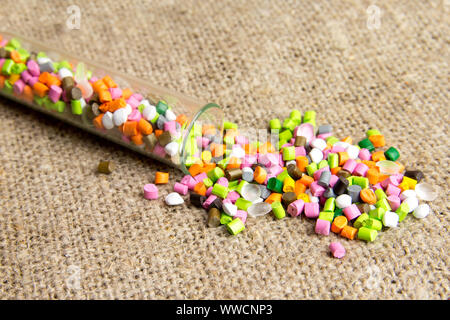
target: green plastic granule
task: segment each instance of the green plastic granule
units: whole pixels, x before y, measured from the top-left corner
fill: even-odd
[[[74,114],[78,115],[82,114],[83,108],[82,110],[81,101],[79,100],[72,100],[71,103],[71,108],[72,114]]]
[[[43,106],[47,109],[52,109],[53,102],[50,100],[48,96],[45,96],[43,102]]]
[[[59,65],[59,63],[57,62],[52,62],[54,72],[58,72],[60,68]]]
[[[353,227],[358,229],[362,227],[363,223],[365,220],[369,219],[369,215],[367,213],[363,213],[354,221],[353,226]]]
[[[363,222],[363,227],[366,227],[375,230],[380,231],[382,228],[382,222],[379,220],[373,218],[369,218]]]
[[[26,65],[23,63],[17,63],[13,65],[11,69],[11,73],[14,74],[20,74],[25,70],[27,69]]]
[[[245,225],[244,224],[240,218],[236,218],[227,224],[226,223],[226,227],[229,233],[233,235],[235,235],[241,232],[245,229]]]
[[[324,168],[328,166],[328,161],[326,160],[321,160],[318,164],[318,170]]]
[[[302,119],[302,115],[300,111],[298,110],[292,110],[289,116],[289,118],[290,118],[295,121],[299,123],[300,123]]]
[[[57,107],[55,102],[54,104],[50,99],[47,101],[46,102],[47,108],[54,111],[57,111]]]
[[[349,186],[353,185],[353,178],[355,177],[351,176],[346,179],[349,181]]]
[[[29,52],[23,48],[19,48],[18,50],[17,48],[17,51],[21,59],[21,61],[26,61],[30,56]]]
[[[403,221],[406,217],[408,214],[409,210],[409,206],[407,202],[402,202],[400,206],[399,206],[395,212],[399,217],[399,222]]]
[[[235,191],[238,186],[238,185],[240,181],[238,180],[233,180],[235,181],[230,181],[228,185],[229,192],[230,191]]]
[[[229,191],[227,187],[221,185],[216,183],[216,185],[215,183],[212,190],[212,194],[213,194],[223,199],[225,199],[227,196]]]
[[[14,38],[12,38],[7,44],[7,46],[10,46],[14,48],[15,49],[17,49],[21,47],[21,45],[20,41]]]
[[[331,136],[326,138],[326,142],[331,145],[333,145],[338,142],[339,142],[339,139],[337,137]]]
[[[308,174],[309,176],[313,176],[314,172],[318,170],[317,164],[313,162],[306,166],[307,175]]]
[[[11,75],[12,71],[12,69],[15,63],[14,62],[12,59],[6,59],[4,62],[4,63],[1,70],[2,74],[7,75]]]
[[[293,119],[287,118],[283,121],[283,127],[284,129],[288,129],[292,131],[294,130],[297,124],[296,123]]]
[[[376,208],[369,211],[369,216],[374,219],[380,220],[381,221],[386,211],[385,209],[380,207],[381,208]]]
[[[64,112],[66,104],[62,101],[60,100],[55,103],[54,103],[49,99],[45,99],[44,104],[44,106],[48,109],[59,112]]]
[[[225,176],[224,172],[221,168],[217,167],[213,168],[215,169],[210,170],[207,174],[208,178],[209,178],[214,182],[215,182],[220,178]]]
[[[227,168],[228,163],[230,160],[230,158],[223,158],[223,159],[217,162],[217,166],[222,169],[225,170],[226,166]]]
[[[375,148],[371,141],[367,138],[362,140],[358,143],[358,144],[360,148],[365,148],[369,150],[371,152],[375,150]]]
[[[325,203],[323,209],[325,211],[333,212],[334,214],[335,206],[335,198],[331,197],[325,201]]]
[[[44,102],[45,99],[43,98],[44,97],[34,96],[34,102],[35,102],[40,106],[42,106]]]
[[[37,59],[42,58],[48,57],[47,56],[45,52],[38,52],[37,57]]]
[[[67,104],[63,101],[60,100],[58,101],[54,104],[54,110],[56,110],[56,111],[61,113],[64,112],[66,105]]]
[[[138,107],[139,112],[142,114],[145,107],[143,104],[140,104]]]
[[[376,202],[375,206],[378,208],[382,208],[386,210],[387,211],[391,211],[391,207],[390,207],[389,203],[386,198],[382,199],[381,199]]]
[[[316,127],[316,123],[315,119],[310,119],[312,120],[304,120],[303,123],[311,123],[309,124],[313,125],[313,127]]]
[[[13,86],[8,80],[6,81],[5,81],[3,90],[8,93],[12,93],[13,91]]]
[[[315,120],[316,118],[316,112],[312,110],[309,110],[305,112],[303,118],[303,123],[308,122],[308,120]]]
[[[234,145],[235,143],[235,138],[232,136],[226,136],[223,138],[223,142],[227,145]]]
[[[363,189],[365,189],[369,187],[369,182],[368,178],[364,177],[357,176],[353,176],[352,180],[352,184],[354,185],[358,185]]]
[[[242,180],[232,180],[234,181],[229,181],[228,187],[237,187]]]
[[[343,213],[343,209],[341,208],[337,208],[334,212],[333,221],[336,217],[341,216],[345,213]]]
[[[235,203],[235,204],[238,208],[238,209],[242,210],[247,211],[247,210],[252,204],[252,202],[243,198],[238,198]]]
[[[384,152],[384,154],[387,160],[394,161],[396,161],[400,156],[399,152],[396,148],[392,147],[389,148],[389,149]]]
[[[233,129],[237,129],[238,127],[239,126],[235,123],[229,122],[230,121],[225,121],[223,124],[223,126],[224,130]]]
[[[328,164],[330,168],[331,169],[335,168],[339,166],[339,158],[338,154],[334,153],[329,153],[328,156]]]
[[[269,125],[271,130],[280,130],[282,127],[281,123],[279,119],[275,118],[275,119],[270,120]]]
[[[285,130],[280,133],[279,134],[279,141],[289,141],[292,137],[293,135],[291,131],[287,129],[288,130]]]
[[[334,212],[327,211],[323,211],[319,213],[319,215],[318,219],[320,219],[328,221],[331,223],[333,222],[334,216]]]
[[[154,124],[157,122],[157,121],[160,115],[158,114],[160,113],[156,113],[155,117],[149,121]]]
[[[286,214],[284,209],[282,205],[279,201],[275,201],[271,204],[272,210],[272,211],[277,219],[281,219],[285,217]]]
[[[295,160],[295,147],[293,146],[289,147],[287,147],[283,148],[282,153],[283,151],[283,160],[286,161]]]
[[[60,64],[58,65],[59,69],[58,70],[62,68],[65,68],[69,70],[72,70],[71,66],[69,62],[65,60],[62,61],[58,63]]]
[[[381,135],[380,131],[375,129],[369,129],[368,131],[367,129],[366,136],[369,137],[373,135]]]
[[[237,191],[242,197],[242,190],[244,186],[248,184],[248,182],[244,180],[241,180],[235,189],[235,191]]]
[[[222,212],[221,214],[220,223],[225,225],[231,222],[233,219],[232,217]]]
[[[212,186],[213,186],[214,182],[209,178],[205,178],[204,180],[203,178],[203,184],[204,184],[206,188],[208,188]]]
[[[16,50],[13,46],[9,45],[7,45],[3,48],[8,52],[11,52],[15,50]]]
[[[378,201],[379,200],[387,198],[387,196],[383,189],[379,188],[380,189],[375,190],[375,194]]]
[[[289,174],[287,170],[288,169],[284,169],[281,173],[276,176],[276,179],[280,181],[282,182],[280,183],[284,183],[285,179],[289,176]]]
[[[164,115],[165,113],[168,109],[169,108],[166,102],[162,100],[158,101],[158,102],[156,106],[157,113],[161,115]]]
[[[366,228],[368,227],[360,227],[358,231],[358,239],[364,240],[367,241],[374,241],[376,238],[378,233],[377,230]]]
[[[273,177],[269,179],[267,183],[267,189],[268,189],[277,193],[282,193],[283,184],[284,183],[276,178]]]

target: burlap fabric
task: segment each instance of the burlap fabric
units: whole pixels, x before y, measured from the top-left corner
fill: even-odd
[[[449,131],[448,67],[449,3],[445,1],[373,1],[382,12],[378,21],[371,1],[88,1],[52,1],[2,0],[0,4],[1,28],[50,43],[88,59],[103,61],[114,68],[174,90],[225,106],[228,119],[242,126],[265,127],[270,118],[286,116],[294,108],[304,111],[312,108],[317,111],[317,123],[332,123],[338,136],[352,135],[357,142],[368,128],[378,128],[385,134],[388,144],[399,148],[402,162],[409,167],[423,170],[427,181],[440,187],[441,196],[431,204],[432,214],[422,221],[409,216],[398,228],[382,232],[374,243],[346,240],[335,235],[321,237],[314,234],[314,223],[304,218],[276,220],[271,216],[249,220],[246,231],[235,237],[229,236],[224,228],[210,229],[205,226],[205,212],[189,205],[168,208],[162,201],[143,200],[142,185],[153,181],[156,169],[169,170],[172,183],[160,188],[161,195],[167,194],[181,173],[120,147],[4,99],[0,100],[0,297],[6,299],[208,299],[257,298],[296,299],[445,299],[449,297],[448,195]],[[68,7],[76,3],[81,11],[80,30],[67,29]],[[109,176],[96,174],[96,166],[101,159],[113,159],[119,164],[117,170]],[[343,260],[332,259],[328,251],[329,242],[340,240],[349,252]]]

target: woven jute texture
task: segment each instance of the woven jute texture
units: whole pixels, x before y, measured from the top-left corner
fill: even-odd
[[[169,193],[175,180],[183,177],[180,172],[5,99],[0,100],[0,297],[4,299],[215,299],[449,299],[448,193],[449,133],[449,2],[445,1],[221,1],[64,1],[2,0],[0,4],[1,28],[51,44],[82,57],[103,62],[109,66],[167,88],[219,104],[225,108],[228,119],[244,127],[265,128],[269,119],[287,117],[291,109],[316,110],[318,124],[331,123],[338,137],[350,135],[358,142],[368,128],[378,128],[383,132],[389,145],[397,147],[406,166],[423,170],[427,181],[439,187],[440,197],[431,203],[432,213],[422,221],[410,215],[397,228],[381,232],[375,242],[352,241],[336,236],[320,237],[314,233],[314,222],[305,218],[286,218],[278,222],[270,215],[256,219],[249,218],[246,230],[237,236],[230,236],[224,228],[206,228],[206,212],[187,204],[167,208],[162,199],[147,202],[142,195],[142,185],[153,182],[155,170],[169,170],[172,183],[159,188],[161,196]],[[80,30],[67,28],[68,6],[78,4],[81,15]],[[96,174],[96,166],[101,159],[115,160],[119,165],[113,175]],[[327,246],[336,239],[346,247],[347,255],[340,260],[331,257]],[[377,20],[377,7],[382,15]]]

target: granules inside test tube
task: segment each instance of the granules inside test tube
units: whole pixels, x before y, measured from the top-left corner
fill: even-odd
[[[358,238],[367,241],[374,241],[381,226],[395,228],[411,213],[418,218],[425,218],[431,210],[425,205],[419,204],[419,200],[433,200],[437,195],[420,170],[404,167],[401,162],[401,150],[388,145],[382,132],[371,128],[357,141],[348,136],[336,137],[330,124],[316,125],[316,111],[293,110],[286,119],[269,119],[267,129],[278,132],[277,139],[263,142],[253,141],[240,132],[236,123],[223,122],[224,133],[220,124],[206,117],[200,121],[197,116],[214,107],[217,114],[221,109],[216,105],[201,106],[182,96],[176,98],[164,91],[152,88],[137,90],[123,85],[122,76],[115,77],[116,73],[107,74],[90,70],[87,63],[76,63],[59,53],[60,60],[52,59],[52,53],[29,41],[28,46],[35,47],[35,52],[26,51],[19,40],[6,36],[0,44],[0,94],[54,116],[171,165],[177,165],[192,176],[179,182],[174,190],[184,195],[189,190],[192,204],[210,210],[209,225],[225,224],[229,232],[234,235],[244,231],[248,213],[258,214],[269,212],[260,203],[267,203],[276,219],[285,219],[287,209],[291,220],[304,214],[308,219],[316,219],[314,230],[321,235],[328,235],[330,230],[348,239]],[[246,183],[261,187],[257,197],[243,196],[243,187]],[[185,200],[177,193],[171,193],[164,198],[169,205],[181,204]],[[97,171],[109,174],[115,169],[112,161],[101,161]],[[157,199],[157,188],[150,184],[144,190],[147,199]],[[163,184],[168,182],[168,175],[159,172],[154,183]],[[195,112],[187,112],[189,104],[194,106]],[[135,86],[145,88],[145,82]]]

